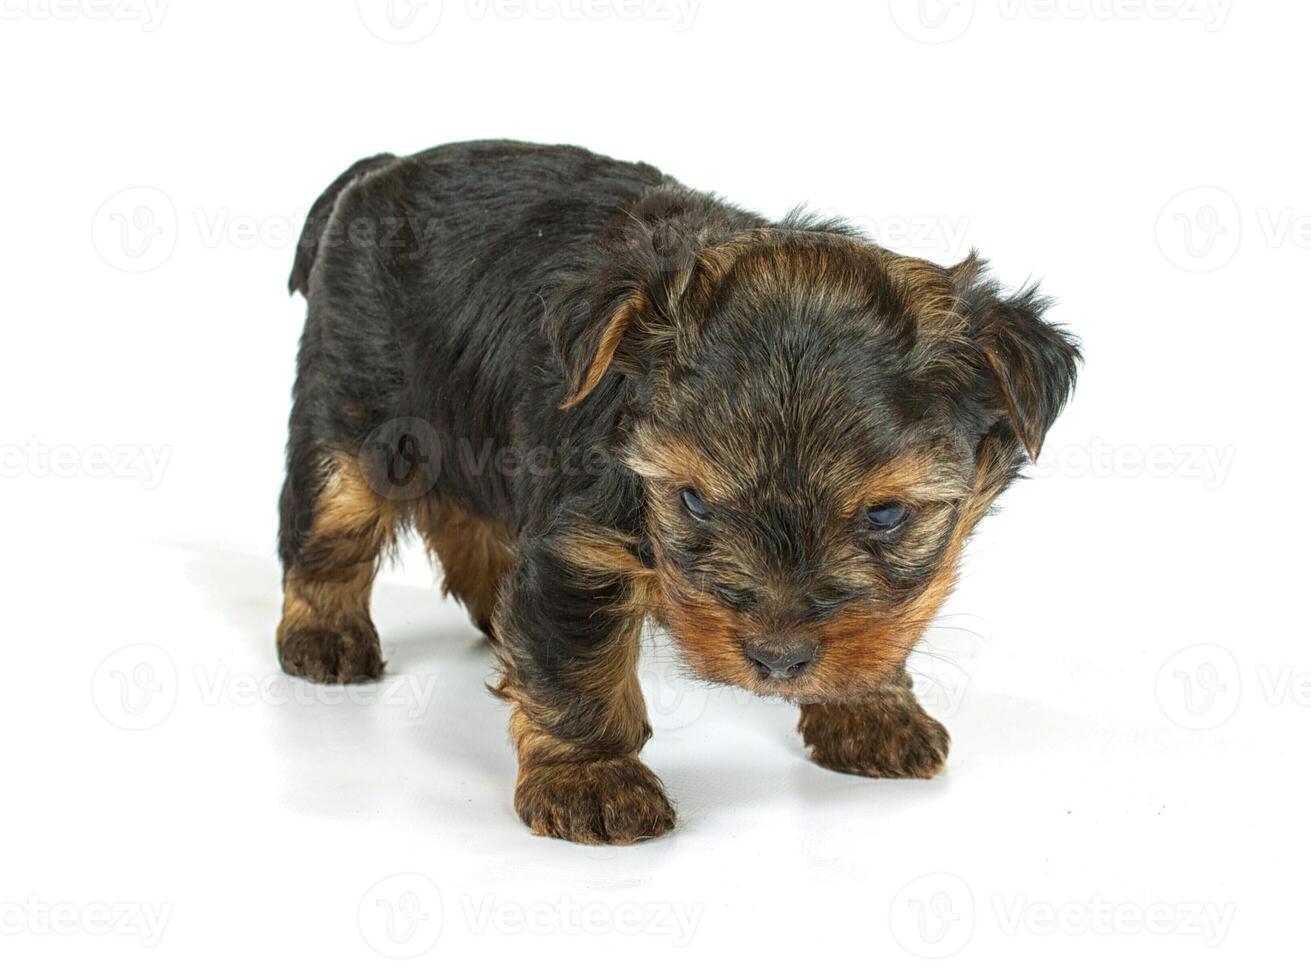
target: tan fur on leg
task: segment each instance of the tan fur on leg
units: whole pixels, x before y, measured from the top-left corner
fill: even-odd
[[[377,496],[366,482],[356,459],[340,454],[330,459],[328,477],[318,495],[313,525],[297,561],[284,575],[283,615],[276,634],[281,665],[287,673],[324,683],[344,683],[380,677],[384,666],[377,634],[369,617],[369,599],[380,556],[393,539],[396,518],[391,502]]]
[[[578,531],[558,543],[558,553],[567,559],[574,582],[600,587],[622,580],[626,585],[617,604],[606,611],[618,614],[613,631],[601,646],[587,649],[585,667],[571,679],[572,698],[543,705],[520,682],[512,650],[502,651],[503,678],[495,693],[515,704],[509,729],[520,760],[515,797],[516,811],[535,833],[590,844],[624,844],[662,835],[674,827],[675,813],[657,776],[636,757],[651,731],[636,671],[644,613],[650,604],[653,579],[625,542],[611,535]],[[508,645],[524,642],[507,623],[496,630]]]
[[[493,621],[499,584],[514,565],[514,557],[507,544],[509,534],[502,525],[473,517],[458,507],[429,501],[417,513],[414,519],[430,553],[441,565],[443,573],[443,593],[454,597],[465,605],[472,620],[490,639],[494,639]]]

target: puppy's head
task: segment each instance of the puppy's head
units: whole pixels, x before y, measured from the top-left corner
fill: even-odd
[[[1030,455],[1034,457],[1073,386],[1078,353],[1070,338],[1043,321],[1043,302],[1031,292],[1003,298],[975,256],[951,269],[895,255],[840,229],[795,222],[764,229],[729,229],[692,236],[640,219],[626,229],[621,263],[585,300],[555,339],[571,378],[565,408],[573,411],[600,384],[626,405],[622,459],[643,481],[662,617],[693,669],[705,678],[803,702],[858,699],[894,674],[949,592],[966,536]]]

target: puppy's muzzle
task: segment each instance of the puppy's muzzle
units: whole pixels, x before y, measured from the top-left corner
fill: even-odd
[[[787,680],[794,679],[804,672],[816,658],[819,645],[812,639],[793,637],[751,639],[746,642],[743,649],[744,655],[753,665],[763,680]]]

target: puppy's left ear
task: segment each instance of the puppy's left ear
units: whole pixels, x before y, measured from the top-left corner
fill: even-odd
[[[1050,303],[1032,286],[1010,296],[1001,295],[997,282],[985,276],[986,266],[975,254],[949,271],[956,282],[971,338],[988,376],[985,386],[1032,461],[1037,459],[1046,435],[1072,393],[1082,355],[1073,337],[1047,321],[1045,316]]]

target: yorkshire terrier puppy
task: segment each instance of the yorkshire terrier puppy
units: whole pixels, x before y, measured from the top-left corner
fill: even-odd
[[[1031,290],[1004,296],[975,255],[949,269],[884,250],[841,223],[794,215],[777,223],[682,185],[648,165],[619,162],[576,148],[490,141],[445,145],[409,157],[375,156],[353,165],[312,205],[289,284],[309,300],[292,407],[280,536],[285,598],[276,646],[286,672],[326,684],[376,679],[385,667],[368,600],[378,562],[403,527],[415,527],[441,565],[445,586],[495,644],[519,767],[514,806],[533,832],[585,843],[627,843],[662,835],[675,825],[674,807],[639,753],[651,732],[636,672],[641,627],[648,616],[666,628],[696,675],[799,704],[801,733],[818,765],[870,777],[931,777],[945,764],[949,735],[917,702],[903,664],[949,592],[965,540],[1041,442],[1072,391],[1079,355],[1073,339],[1044,320],[1045,302]]]

